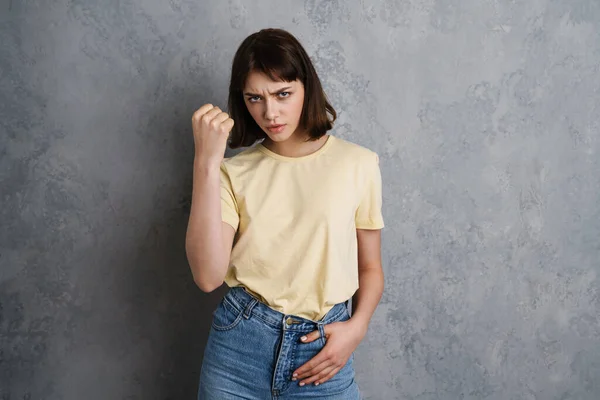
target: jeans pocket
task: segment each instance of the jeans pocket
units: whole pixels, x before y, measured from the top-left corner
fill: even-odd
[[[236,327],[242,319],[243,315],[243,311],[234,306],[225,298],[223,298],[213,313],[212,326],[215,330],[220,331],[225,331],[230,330]]]

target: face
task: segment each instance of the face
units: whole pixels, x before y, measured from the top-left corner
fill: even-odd
[[[284,142],[294,135],[298,137],[303,134],[298,128],[303,107],[304,99],[304,87],[301,81],[283,82],[272,81],[266,74],[252,71],[248,76],[243,93],[246,106],[255,121],[273,142]]]

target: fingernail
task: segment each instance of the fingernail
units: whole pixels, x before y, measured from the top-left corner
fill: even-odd
[[[293,376],[295,378],[299,375],[296,373],[294,373]]]
[[[317,382],[316,381],[315,386],[318,386],[319,384],[319,382]]]
[[[306,383],[302,382],[298,385],[300,386],[304,386],[305,384]]]
[[[292,381],[296,381],[298,379],[294,377],[293,379],[292,377]]]
[[[307,339],[307,337],[306,336],[302,336],[301,339],[302,341],[306,341]]]

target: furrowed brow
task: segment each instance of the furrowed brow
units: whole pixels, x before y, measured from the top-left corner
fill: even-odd
[[[274,95],[281,92],[292,89],[292,87],[290,86],[279,89],[275,92],[269,93],[272,95]],[[249,92],[245,92],[244,95],[249,97],[262,96],[259,94],[257,94]]]

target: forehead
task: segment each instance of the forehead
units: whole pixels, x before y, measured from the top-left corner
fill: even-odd
[[[249,91],[257,92],[261,91],[265,91],[272,92],[277,90],[282,87],[294,87],[300,82],[296,81],[298,80],[289,82],[283,81],[275,81],[270,78],[265,74],[261,72],[253,71],[248,74],[245,85],[244,90]]]

